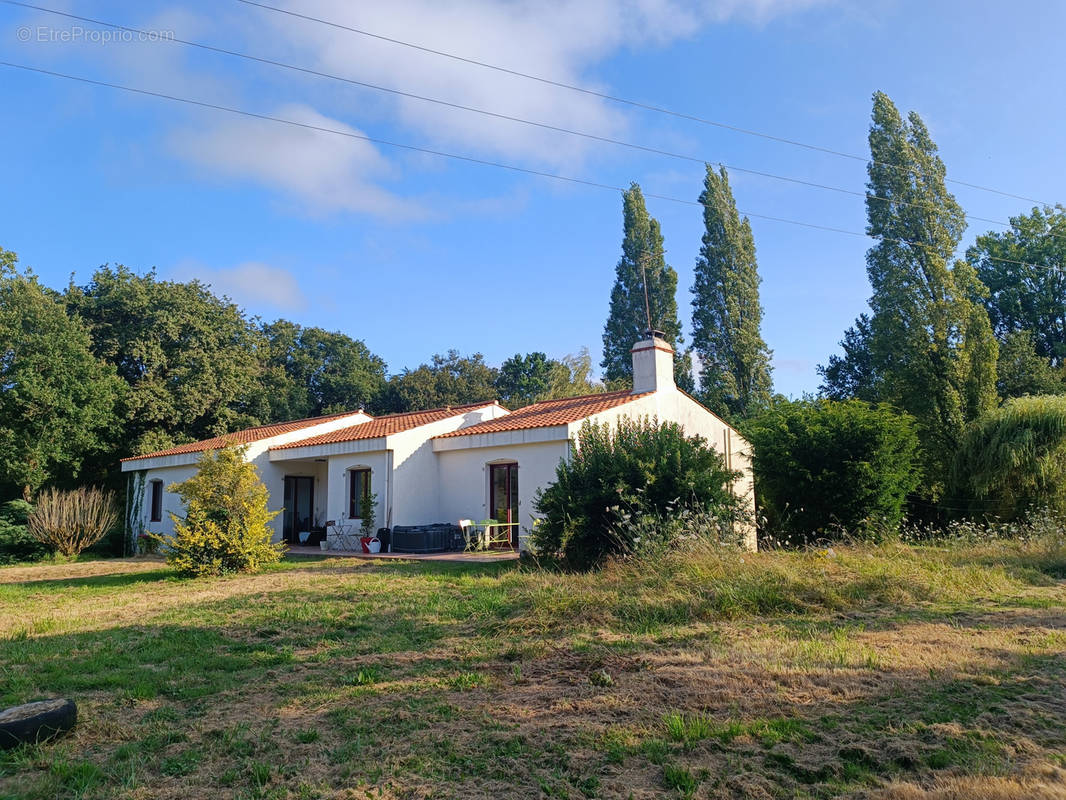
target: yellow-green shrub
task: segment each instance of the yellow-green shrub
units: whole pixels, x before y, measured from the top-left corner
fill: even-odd
[[[199,461],[197,474],[182,483],[172,485],[167,489],[180,494],[186,507],[185,518],[170,515],[176,525],[173,537],[159,537],[166,548],[167,561],[182,574],[192,576],[216,575],[234,572],[255,572],[263,565],[278,562],[285,545],[272,543],[273,531],[268,524],[278,513],[267,509],[268,491],[258,476],[255,466],[245,460],[243,448],[227,447],[220,450],[205,452]]]

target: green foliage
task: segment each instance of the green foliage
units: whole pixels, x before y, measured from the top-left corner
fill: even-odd
[[[955,455],[948,494],[953,506],[967,509],[972,516],[991,516],[1007,521],[1020,518],[1036,507],[1044,507],[1066,513],[1066,396],[1043,396],[1013,399],[970,425]]]
[[[714,412],[726,418],[743,418],[769,405],[772,392],[771,353],[761,335],[762,308],[759,298],[759,277],[753,236],[748,218],[740,219],[724,166],[717,173],[707,164],[704,189],[699,199],[703,207],[704,231],[700,253],[696,263],[693,292],[693,347],[701,361],[700,389],[701,399]]]
[[[375,533],[376,511],[378,495],[372,492],[363,497],[360,510],[362,515],[360,519],[360,528],[361,536],[366,537],[372,537]]]
[[[27,527],[28,516],[34,508],[31,504],[23,500],[12,500],[0,505],[0,565],[17,562],[38,560],[49,554],[49,549],[29,534]]]
[[[648,214],[639,185],[635,183],[623,194],[623,232],[622,255],[616,267],[615,282],[610,295],[610,310],[603,336],[604,357],[601,364],[605,380],[609,382],[630,382],[632,378],[631,350],[634,344],[643,339],[648,328],[644,289],[644,270],[647,276],[648,297],[652,326],[665,333],[665,337],[677,351],[675,358],[675,380],[683,389],[692,390],[691,359],[682,350],[683,341],[676,300],[677,272],[665,262],[664,244],[659,222]]]
[[[557,399],[591,394],[604,391],[604,385],[593,378],[591,357],[587,348],[582,348],[575,354],[569,354],[553,362],[548,391],[546,399]]]
[[[731,518],[738,506],[729,486],[739,475],[726,469],[721,456],[700,437],[687,437],[678,424],[621,418],[615,426],[585,421],[572,448],[571,458],[558,464],[555,481],[536,495],[534,507],[544,517],[533,530],[530,541],[538,552],[561,555],[570,566],[583,570],[599,565],[609,556],[630,554],[652,543],[624,535],[635,528],[622,524],[628,519],[657,518],[686,509],[699,510],[724,518]]]
[[[877,382],[859,394],[895,405],[915,417],[920,434],[926,482],[923,492],[934,499],[941,493],[955,447],[967,423],[993,407],[996,401],[996,363],[998,351],[986,310],[979,302],[986,292],[969,263],[952,260],[965,229],[965,214],[945,186],[945,168],[921,118],[912,112],[905,121],[886,94],[874,94],[873,122],[869,134],[871,161],[868,166],[867,233],[879,241],[867,252],[867,269],[873,290],[868,335],[854,342],[864,344],[865,367],[856,363],[847,373],[867,376]]]
[[[187,510],[184,519],[171,515],[175,525],[174,537],[159,537],[166,548],[167,561],[180,573],[189,576],[217,575],[234,572],[256,572],[261,566],[278,562],[285,545],[272,543],[273,531],[268,524],[279,512],[268,511],[267,504],[269,494],[254,465],[245,460],[243,448],[227,447],[220,450],[205,452],[198,462],[197,474],[185,481],[167,488],[180,494]]]
[[[445,355],[434,354],[431,364],[423,364],[414,370],[406,370],[390,379],[386,399],[382,404],[390,411],[413,411],[478,402],[490,402],[496,398],[496,382],[498,371],[485,363],[482,354],[477,353],[469,357],[462,357],[454,348]]]
[[[840,343],[843,352],[842,356],[832,355],[827,365],[818,367],[818,372],[822,375],[823,381],[819,393],[833,400],[843,400],[856,399],[876,403],[880,386],[870,347],[870,317],[866,314],[861,314],[856,320],[855,325],[845,331],[844,338]]]
[[[591,358],[586,347],[577,353],[565,356],[560,360],[550,359],[543,353],[535,352],[525,355],[517,354],[503,362],[495,384],[499,400],[509,408],[514,409],[542,401],[591,394],[604,391],[604,385],[593,379]]]
[[[20,490],[27,501],[42,484],[57,478],[68,479],[78,475],[88,457],[105,451],[117,422],[114,410],[122,387],[112,370],[99,362],[90,351],[90,336],[79,319],[68,316],[62,303],[29,273],[17,273],[15,254],[0,249],[0,483]]]
[[[995,332],[1001,342],[1006,342],[1012,331],[1032,331],[1036,353],[1057,367],[1066,365],[1066,275],[1061,268],[1066,261],[1066,208],[1060,205],[1053,208],[1033,208],[1031,214],[1012,217],[1010,230],[978,236],[975,244],[966,251],[967,260],[975,267],[978,277],[989,290],[983,300]]]
[[[513,409],[528,405],[542,400],[549,399],[552,386],[552,379],[558,362],[548,358],[544,352],[532,352],[524,356],[519,353],[505,360],[501,366],[496,381],[497,396],[503,404]]]
[[[339,332],[328,331],[315,327],[304,327],[285,320],[278,320],[262,327],[262,333],[266,340],[263,378],[264,398],[267,408],[259,414],[264,420],[278,421],[304,418],[371,407],[385,389],[386,365],[381,358],[372,354],[364,343]]]
[[[1066,367],[1054,368],[1050,361],[1036,352],[1036,338],[1032,332],[1027,330],[1017,330],[1007,333],[1000,346],[997,370],[997,390],[1002,398],[1019,397],[1029,395],[1049,395],[1066,393],[1066,385],[1063,371]]]
[[[153,271],[140,276],[121,266],[114,268],[101,267],[87,286],[69,286],[65,298],[70,312],[84,319],[91,332],[95,356],[113,365],[127,385],[122,416],[121,442],[123,450],[139,453],[149,452],[163,444],[207,438],[261,422],[255,404],[259,398],[260,365],[257,350],[260,339],[255,327],[236,305],[211,293],[208,287],[196,281],[185,283],[158,280]]]
[[[843,532],[877,531],[899,527],[905,497],[918,486],[920,475],[917,462],[918,440],[914,419],[885,405],[873,406],[860,401],[783,401],[750,422],[742,430],[753,446],[756,498],[765,522],[766,532],[781,540],[800,541],[830,536]]]

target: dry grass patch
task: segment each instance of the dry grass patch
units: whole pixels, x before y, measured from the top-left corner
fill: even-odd
[[[705,552],[649,564],[621,564],[592,575],[564,575],[505,566],[292,560],[263,575],[180,582],[140,560],[0,570],[0,705],[47,695],[73,695],[84,712],[76,734],[62,743],[0,755],[0,796],[95,798],[569,797],[953,797],[949,791],[1057,791],[1066,741],[1066,701],[1063,697],[1066,591],[1054,574],[1060,555],[1004,544],[999,563],[990,544],[979,548],[843,547],[835,553],[769,553],[751,556]]]

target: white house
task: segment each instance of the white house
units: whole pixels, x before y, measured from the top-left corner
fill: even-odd
[[[360,523],[367,498],[375,498],[375,528],[494,518],[528,528],[533,517],[533,495],[553,481],[557,464],[570,456],[571,443],[585,420],[612,423],[620,417],[651,417],[680,424],[688,435],[700,435],[724,455],[726,466],[743,474],[732,489],[754,509],[750,446],[739,433],[673,384],[673,350],[661,336],[651,333],[633,348],[634,389],[547,401],[510,411],[494,402],[375,417],[360,411],[253,428],[225,436],[122,460],[122,470],[138,476],[137,487],[143,486],[138,516],[146,530],[170,534],[173,527],[169,513],[182,514],[180,498],[166,488],[192,475],[202,452],[229,444],[243,444],[270,493],[272,508],[284,510],[275,520],[276,539],[296,543],[298,533],[336,521]],[[755,548],[754,530],[747,544]]]

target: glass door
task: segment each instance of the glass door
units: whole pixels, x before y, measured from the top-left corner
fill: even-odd
[[[490,518],[502,523],[519,523],[518,476],[518,463],[490,464]],[[518,539],[518,525],[515,524],[508,528],[511,538],[512,546],[516,546]]]
[[[305,531],[310,532],[313,522],[313,478],[301,476],[286,476],[284,482],[284,497],[283,538],[290,544],[299,544],[299,533]]]

